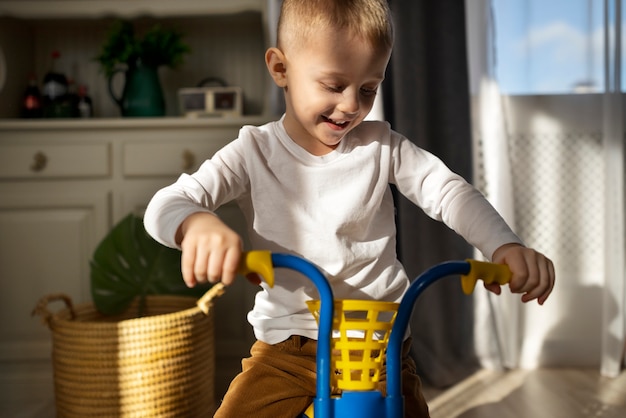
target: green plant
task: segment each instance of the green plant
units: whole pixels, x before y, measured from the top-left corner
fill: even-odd
[[[198,286],[192,289],[185,287],[180,269],[180,251],[162,245],[151,238],[145,231],[141,217],[130,213],[112,229],[99,244],[94,253],[91,263],[91,289],[93,302],[97,309],[104,314],[116,314],[124,311],[135,298],[140,297],[139,313],[141,317],[146,296],[150,294],[173,294],[200,297],[210,286]]]
[[[108,34],[99,54],[96,58],[107,77],[111,76],[119,64],[131,66],[140,60],[147,65],[158,67],[163,65],[174,69],[183,63],[184,55],[191,51],[189,45],[184,42],[182,33],[175,29],[167,29],[158,24],[147,30],[142,38],[137,37],[132,23],[125,20],[116,20],[109,30]]]

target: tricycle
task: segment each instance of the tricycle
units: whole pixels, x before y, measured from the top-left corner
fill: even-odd
[[[364,418],[399,418],[404,416],[404,401],[401,390],[401,350],[415,302],[422,292],[435,281],[449,276],[460,275],[463,292],[470,295],[479,279],[487,283],[504,284],[510,282],[511,274],[507,266],[474,260],[448,261],[431,267],[414,280],[399,303],[361,300],[334,300],[332,289],[327,279],[317,267],[305,259],[294,255],[259,251],[244,253],[240,269],[241,274],[257,273],[271,288],[274,284],[274,268],[285,268],[297,271],[313,282],[319,293],[319,300],[307,303],[319,326],[316,365],[317,370],[316,395],[312,404],[302,417],[331,418],[358,416]],[[382,367],[386,367],[387,379],[385,397],[376,387]],[[341,390],[341,395],[330,395],[333,386]]]

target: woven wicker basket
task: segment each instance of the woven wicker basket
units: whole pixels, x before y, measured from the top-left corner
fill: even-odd
[[[215,348],[212,307],[212,299],[223,293],[223,287],[217,284],[199,300],[180,296],[147,296],[145,315],[137,319],[137,302],[133,303],[124,314],[112,317],[100,314],[92,304],[73,305],[69,297],[61,294],[42,298],[33,313],[42,316],[52,332],[55,394],[57,417],[151,417],[210,417],[215,407],[214,390]],[[48,309],[48,305],[55,300],[62,300],[67,307],[53,314]]]

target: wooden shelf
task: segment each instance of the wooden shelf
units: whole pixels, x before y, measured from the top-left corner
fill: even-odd
[[[210,128],[217,127],[230,126],[261,125],[275,118],[260,115],[258,116],[245,116],[234,118],[213,117],[199,118],[173,117],[143,118],[103,118],[81,119],[0,119],[0,132],[17,130],[22,131],[82,130],[89,129],[100,130],[111,129],[181,128],[179,129],[205,127]]]
[[[120,16],[135,21],[137,32],[143,32],[156,23],[180,29],[191,50],[184,58],[184,64],[175,69],[161,68],[159,73],[166,105],[166,115],[172,117],[179,116],[177,91],[182,88],[196,86],[200,81],[209,77],[219,78],[229,85],[243,89],[243,115],[258,115],[267,113],[271,82],[263,61],[263,56],[269,42],[265,8],[266,0],[166,0],[48,0],[32,0],[8,1],[0,0],[0,47],[5,58],[4,70],[0,67],[0,83],[5,79],[4,86],[0,88],[0,120],[19,117],[19,109],[29,73],[34,73],[40,81],[50,68],[50,52],[60,50],[62,57],[56,64],[56,69],[79,84],[88,86],[96,118],[117,118],[120,110],[109,95],[109,83],[94,58],[102,48],[113,19]],[[114,89],[119,96],[122,92],[124,75],[119,74],[115,77]]]

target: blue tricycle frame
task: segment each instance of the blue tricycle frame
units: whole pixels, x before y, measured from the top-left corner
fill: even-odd
[[[241,274],[258,273],[271,288],[274,282],[274,268],[285,268],[297,271],[313,282],[319,292],[320,303],[318,339],[316,363],[317,372],[316,395],[313,402],[315,418],[331,418],[357,416],[364,418],[404,418],[404,400],[401,389],[401,358],[402,344],[416,300],[426,288],[436,281],[449,276],[460,275],[464,293],[471,294],[477,281],[482,280],[486,283],[494,283],[504,284],[510,281],[511,273],[507,266],[473,260],[443,262],[430,268],[417,277],[412,283],[401,300],[396,318],[390,334],[386,352],[387,384],[387,393],[385,397],[378,390],[364,391],[343,391],[342,396],[331,396],[331,344],[333,328],[334,300],[332,289],[327,279],[315,265],[303,258],[290,254],[272,253],[264,251],[253,251],[245,254],[240,270]]]

